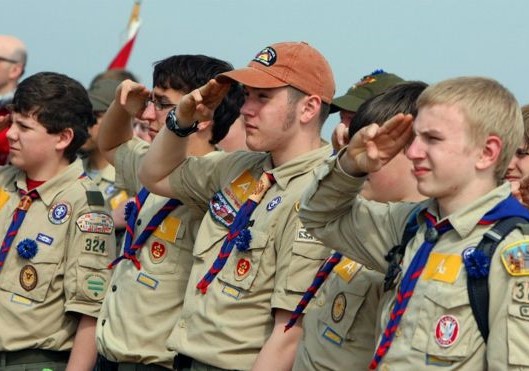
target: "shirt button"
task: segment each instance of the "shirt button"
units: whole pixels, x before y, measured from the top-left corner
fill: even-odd
[[[321,298],[320,297],[317,301],[318,306],[323,306],[324,304],[324,300]]]
[[[106,322],[106,319],[103,319],[102,322],[102,326],[104,326]]]
[[[142,223],[141,219],[138,219],[136,223],[137,226],[140,226]]]
[[[389,371],[390,369],[389,365],[384,363],[384,364],[381,365],[380,368],[381,371]]]
[[[112,290],[114,293],[117,289],[117,286],[116,285],[112,285]]]
[[[180,320],[178,324],[180,328],[184,328],[186,327],[185,320]]]
[[[396,333],[395,331],[395,335],[396,337],[400,337],[402,334],[401,330],[399,329],[401,328],[397,328]]]

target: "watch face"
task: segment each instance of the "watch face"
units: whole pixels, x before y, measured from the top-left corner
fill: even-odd
[[[176,106],[168,113],[166,120],[166,125],[168,129],[180,137],[185,137],[197,131],[198,131],[198,121],[193,122],[192,126],[185,128],[181,128],[178,122],[176,115]]]

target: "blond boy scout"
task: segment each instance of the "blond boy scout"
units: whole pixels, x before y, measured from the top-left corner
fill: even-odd
[[[384,291],[384,274],[342,256],[341,261],[337,264],[322,287],[321,298],[316,300],[316,306],[306,314],[303,323],[303,338],[298,348],[293,370],[305,371],[312,370],[346,370],[352,367],[361,370],[367,369],[376,345],[376,328],[379,302]],[[419,82],[402,82],[398,85],[390,88],[368,99],[357,109],[350,125],[351,136],[362,128],[374,122],[383,122],[399,112],[416,114],[415,102],[420,93],[426,88],[426,84]],[[369,180],[365,182],[361,194],[365,198],[380,202],[401,201],[417,201],[425,198],[417,192],[417,183],[411,172],[412,164],[401,151],[392,161],[377,172],[370,175]],[[371,86],[376,88],[376,81]]]
[[[418,232],[408,245],[402,264],[402,272],[393,295],[385,297],[381,318],[383,332],[370,367],[385,370],[413,369],[478,370],[516,370],[529,368],[524,346],[529,338],[529,318],[526,313],[525,285],[528,272],[525,263],[527,237],[516,229],[501,242],[492,258],[488,280],[490,295],[488,344],[481,336],[469,303],[465,262],[498,215],[514,213],[527,217],[525,210],[510,197],[510,185],[501,183],[509,162],[523,137],[523,124],[520,109],[512,94],[495,81],[483,78],[458,78],[441,82],[426,89],[418,100],[418,115],[412,125],[412,116],[397,115],[381,127],[369,126],[353,136],[347,149],[319,169],[319,180],[313,183],[303,198],[301,216],[308,230],[333,247],[340,249],[356,260],[383,272],[388,267],[384,257],[390,247],[399,242],[408,216],[417,205],[402,203],[382,205],[356,197],[364,181],[364,174],[380,168],[406,145],[415,132],[415,137],[405,152],[413,164],[413,172],[418,182],[418,191],[432,198],[419,205]],[[387,343],[385,333],[393,336]]]
[[[178,370],[215,369],[290,369],[302,329],[298,326],[285,333],[285,325],[306,287],[329,251],[305,231],[298,219],[298,201],[307,182],[313,177],[312,170],[332,153],[329,146],[321,146],[320,128],[327,115],[334,90],[333,76],[329,65],[321,54],[307,43],[287,42],[268,46],[258,53],[248,67],[223,74],[202,87],[183,97],[167,125],[156,138],[140,167],[140,179],[154,191],[167,196],[181,198],[185,204],[209,211],[204,218],[193,251],[194,260],[181,315],[167,344],[179,353],[174,364]],[[193,121],[207,119],[232,81],[243,83],[247,98],[241,110],[246,129],[247,146],[256,153],[242,152],[220,156],[185,159],[185,139],[180,138],[190,129]],[[222,252],[226,246],[234,247],[229,256]],[[256,207],[250,215],[246,214],[249,205]]]
[[[7,134],[10,144],[11,165],[0,168],[0,233],[3,237],[0,278],[0,370],[38,369],[63,370],[67,365],[74,370],[92,370],[96,356],[94,339],[96,318],[110,278],[110,273],[106,267],[115,257],[115,245],[113,221],[96,186],[84,175],[81,160],[75,160],[77,150],[88,136],[87,127],[94,119],[86,91],[79,83],[63,75],[43,72],[29,77],[20,84],[15,94],[11,111],[12,125]],[[22,223],[17,229],[15,221],[22,216]],[[9,235],[15,238],[9,243]]]
[[[192,264],[192,248],[204,213],[182,205],[175,208],[158,224],[151,225],[152,220],[171,200],[149,193],[135,220],[129,226],[134,232],[133,243],[140,245],[135,257],[116,262],[109,294],[104,302],[97,328],[97,344],[100,355],[96,369],[166,370],[172,368],[175,352],[167,349],[165,344],[175,324],[183,303],[184,294]],[[142,185],[136,176],[139,164],[149,145],[145,142],[133,137],[130,113],[126,111],[137,98],[141,99],[141,118],[149,122],[151,132],[156,134],[165,121],[167,114],[189,90],[200,86],[217,74],[233,69],[229,63],[205,56],[182,55],[170,57],[155,64],[153,77],[154,88],[150,96],[142,85],[127,80],[118,89],[118,98],[122,92],[128,91],[127,98],[123,106],[118,99],[112,104],[103,122],[99,138],[102,151],[115,166],[117,183],[130,192],[138,194],[137,200],[143,197]],[[242,89],[235,87],[229,94],[213,119],[200,124],[200,130],[191,136],[190,154],[198,156],[213,152],[217,141],[222,138],[238,115],[243,100]],[[152,226],[155,230],[144,242],[137,242]]]

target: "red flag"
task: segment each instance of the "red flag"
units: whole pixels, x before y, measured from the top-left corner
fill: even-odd
[[[125,69],[130,55],[139,30],[140,24],[140,20],[139,15],[141,2],[140,0],[136,0],[128,23],[127,30],[127,38],[123,46],[114,58],[108,67],[108,70],[115,69]]]

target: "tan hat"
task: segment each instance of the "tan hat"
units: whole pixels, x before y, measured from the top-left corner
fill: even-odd
[[[330,111],[332,113],[342,110],[356,112],[362,103],[363,103],[368,99],[383,92],[387,89],[404,81],[401,77],[391,73],[387,73],[384,71],[379,69],[364,77],[349,89],[345,95],[333,99]]]
[[[330,65],[320,52],[305,42],[284,42],[271,45],[261,50],[245,68],[238,69],[220,74],[216,77],[220,82],[224,82],[228,79],[233,80],[250,87],[259,88],[274,88],[286,86],[291,86],[306,94],[320,96],[323,101],[330,104],[335,91],[335,83]]]
[[[108,79],[104,79],[98,81],[91,86],[88,91],[89,98],[92,104],[94,112],[104,112],[107,110],[114,99],[117,86],[120,84],[120,81]]]

